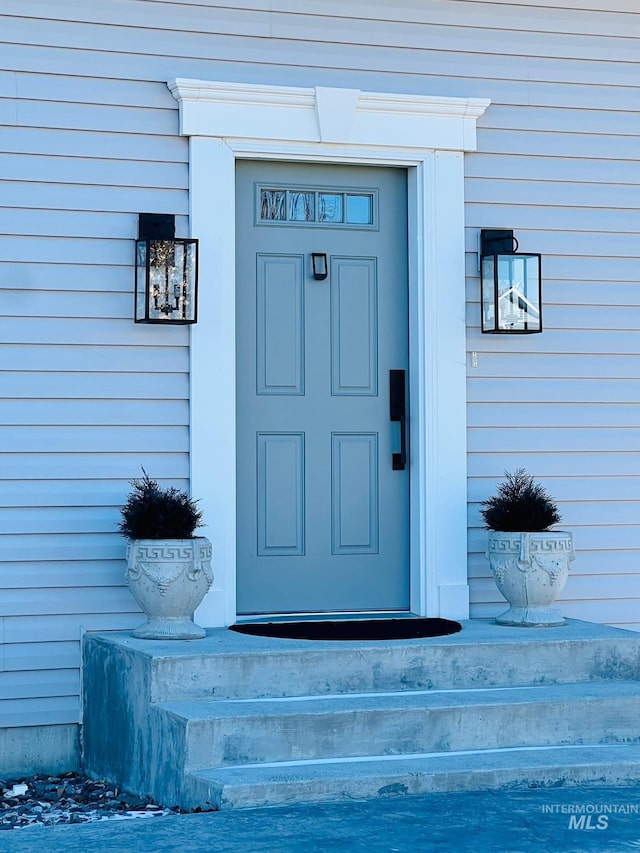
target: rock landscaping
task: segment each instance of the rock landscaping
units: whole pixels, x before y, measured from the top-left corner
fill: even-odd
[[[76,824],[92,821],[145,817],[155,817],[178,812],[160,807],[149,800],[119,790],[111,784],[90,779],[77,773],[71,772],[52,776],[39,774],[27,778],[0,780],[0,830],[18,829],[36,825]]]

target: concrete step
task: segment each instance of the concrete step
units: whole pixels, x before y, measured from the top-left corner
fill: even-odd
[[[85,636],[82,692],[84,697],[83,753],[86,772],[165,805],[187,808],[236,807],[436,790],[467,790],[531,784],[563,784],[568,780],[620,784],[640,779],[638,711],[640,704],[640,634],[572,620],[564,628],[514,629],[472,620],[457,634],[448,637],[388,642],[316,642],[255,637],[221,629],[210,630],[205,639],[187,642],[138,640],[124,633]]]
[[[595,785],[634,785],[640,782],[640,744],[592,745],[580,745],[453,752],[404,756],[373,756],[367,759],[307,761],[206,769],[187,774],[184,792],[184,803],[188,808],[221,809],[257,807],[305,802],[326,802],[434,792],[488,790],[552,786]]]
[[[640,679],[640,634],[573,620],[558,628],[535,629],[502,627],[472,619],[458,634],[421,640],[358,642],[317,642],[248,636],[224,629],[211,630],[205,639],[182,644],[168,641],[147,641],[116,633],[91,638],[85,649],[88,665],[94,656],[101,666],[112,657],[115,665],[125,657],[136,670],[139,683],[148,685],[150,702],[190,699],[212,699],[219,700],[388,691],[509,686],[611,679]]]
[[[371,754],[395,755],[509,747],[591,743],[610,743],[640,740],[640,732],[637,728],[640,699],[640,682],[613,681],[576,684],[562,684],[494,689],[407,691],[389,693],[300,697],[279,700],[170,702],[157,705],[156,710],[172,717],[172,730],[183,732],[185,769],[227,765],[313,759],[364,757]]]

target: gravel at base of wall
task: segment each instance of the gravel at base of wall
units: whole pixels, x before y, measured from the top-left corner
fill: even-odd
[[[18,829],[34,825],[48,825],[80,823],[110,819],[121,819],[143,817],[155,817],[179,812],[160,807],[149,800],[121,791],[111,784],[103,781],[97,781],[73,772],[51,776],[39,774],[25,778],[0,780],[0,830]]]

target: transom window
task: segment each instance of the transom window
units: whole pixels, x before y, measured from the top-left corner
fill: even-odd
[[[257,190],[257,213],[256,220],[258,224],[282,224],[342,226],[364,228],[377,228],[377,192],[373,190],[313,189],[308,188],[259,186]]]

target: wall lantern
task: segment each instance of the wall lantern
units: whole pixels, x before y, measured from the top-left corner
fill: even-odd
[[[141,214],[139,216],[139,232],[136,244],[135,295],[135,323],[190,324],[197,322],[198,240],[175,238],[175,216],[170,214]]]
[[[327,258],[326,253],[311,253],[312,264],[312,268],[314,279],[320,281],[326,279],[328,275]]]
[[[529,334],[542,332],[541,301],[541,254],[517,253],[518,243],[512,230],[491,230],[480,231],[481,311],[483,333],[504,334]]]

